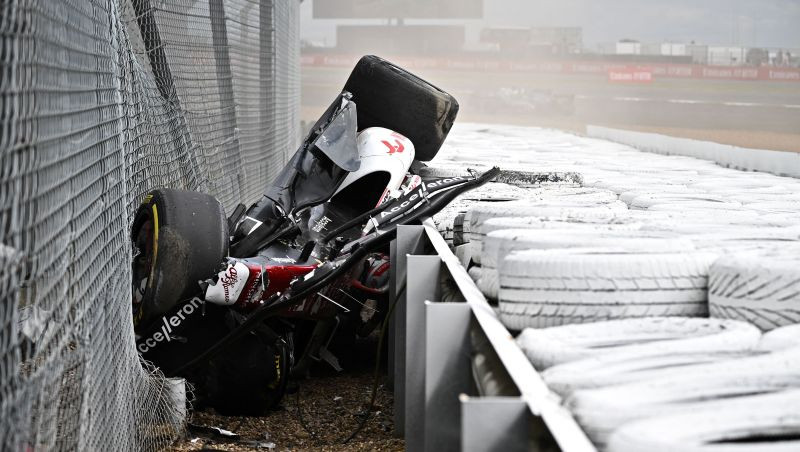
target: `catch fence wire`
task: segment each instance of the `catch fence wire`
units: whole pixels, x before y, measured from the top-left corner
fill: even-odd
[[[0,0],[0,450],[157,450],[165,447],[183,430],[186,415],[184,386],[180,380],[169,380],[138,358],[131,318],[131,245],[127,232],[144,193],[156,187],[195,189],[216,195],[229,213],[238,202],[253,203],[299,144],[299,0]]]

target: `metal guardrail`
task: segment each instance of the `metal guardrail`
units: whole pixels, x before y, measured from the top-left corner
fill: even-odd
[[[595,448],[557,396],[548,389],[541,376],[530,363],[430,220],[422,226],[400,226],[396,240],[391,245],[393,299],[399,295],[389,339],[389,378],[394,387],[396,434],[404,437],[408,451],[472,451],[561,450],[569,452],[596,452]],[[478,396],[474,358],[478,352],[490,355],[489,361],[498,363],[489,373],[511,382],[511,395]],[[436,302],[443,297],[442,283],[445,279],[454,285],[459,302]],[[489,345],[478,351],[481,342]]]

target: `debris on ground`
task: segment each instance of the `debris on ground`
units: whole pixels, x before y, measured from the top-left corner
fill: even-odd
[[[314,367],[310,377],[299,381],[296,392],[287,394],[278,408],[262,417],[242,417],[218,415],[212,411],[200,411],[192,413],[187,437],[173,446],[172,451],[216,450],[221,451],[345,451],[350,452],[373,451],[404,451],[404,440],[394,437],[394,407],[392,390],[387,385],[385,370],[380,376],[375,406],[369,416],[364,427],[355,438],[346,444],[341,444],[358,426],[367,410],[373,385],[374,358],[376,339],[372,337],[357,343],[354,353],[366,357],[361,363],[356,359],[344,357],[349,366],[340,374],[321,364]],[[220,436],[215,429],[225,430],[238,435],[237,439]],[[191,426],[204,426],[209,429],[204,434]]]

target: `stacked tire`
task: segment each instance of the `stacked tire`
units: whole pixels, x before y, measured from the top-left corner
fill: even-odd
[[[709,303],[711,315],[721,318],[739,319],[750,322],[766,331],[782,326],[800,323],[800,253],[800,248],[795,247],[779,251],[771,250],[742,254],[732,254],[721,257],[711,266],[709,285]]]
[[[558,394],[592,441],[601,450],[696,450],[703,450],[710,441],[745,425],[741,433],[752,438],[759,448],[745,450],[791,450],[799,444],[796,439],[764,439],[769,428],[779,428],[793,434],[800,432],[794,396],[800,389],[800,325],[780,328],[764,335],[754,326],[744,321],[695,318],[663,317],[659,318],[630,319],[546,328],[527,328],[516,340],[551,390]],[[690,433],[680,432],[680,443],[664,430],[655,435],[655,425],[663,429],[676,419],[695,420],[697,424],[687,428]],[[753,422],[753,415],[765,401],[772,401],[768,422]],[[708,419],[718,410],[726,411],[725,417],[737,427],[720,424]],[[694,416],[698,412],[705,413],[702,417]]]
[[[557,250],[519,252],[506,257],[501,264],[499,274],[499,290],[500,316],[509,329],[518,330],[527,327],[543,327],[633,317],[664,316],[707,316],[707,288],[708,270],[717,255],[700,252],[670,253],[644,253],[619,249],[561,249]]]
[[[794,179],[728,169],[689,158],[656,156],[604,141],[561,136],[564,144],[510,126],[495,134],[491,127],[481,127],[468,137],[491,149],[492,159],[512,154],[508,149],[526,149],[517,155],[523,172],[526,164],[543,162],[556,172],[561,168],[580,173],[581,187],[549,187],[515,201],[473,205],[460,220],[460,254],[472,277],[508,329],[517,336],[517,342],[552,392],[565,404],[600,450],[779,451],[800,450],[800,243],[800,182]],[[524,135],[527,147],[515,147]],[[486,164],[490,157],[483,155],[478,161]]]

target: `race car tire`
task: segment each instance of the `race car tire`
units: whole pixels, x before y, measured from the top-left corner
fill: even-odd
[[[385,60],[373,55],[361,57],[350,75],[343,89],[351,93],[357,109],[359,130],[377,126],[388,128],[405,136],[415,145],[415,159],[427,162],[435,157],[453,125],[459,109],[459,104],[453,96],[424,80]]]
[[[737,351],[756,347],[761,336],[760,331],[750,324],[738,321],[701,318],[669,317],[652,317],[648,318],[615,320],[583,324],[576,324],[547,328],[526,328],[515,340],[536,369],[543,370],[556,365],[607,354],[620,354],[645,356],[686,352]]]
[[[787,452],[800,450],[800,412],[797,408],[800,403],[800,390],[790,390],[770,394],[739,397],[697,404],[683,412],[640,420],[622,425],[609,438],[606,452],[637,452],[641,451],[658,452],[676,451],[689,452],[732,452],[736,451]]]
[[[526,251],[515,253],[502,260],[499,271],[499,303],[501,319],[508,329],[520,330],[529,327],[545,327],[623,318],[662,316],[706,316],[708,312],[707,299],[707,287],[708,269],[717,256],[711,252],[655,253],[650,254],[610,248],[593,250],[576,248],[572,249]]]
[[[165,313],[179,301],[193,296],[199,292],[198,282],[214,275],[222,265],[223,258],[227,256],[229,243],[227,219],[220,203],[213,197],[207,194],[191,191],[162,188],[150,192],[138,209],[131,228],[131,237],[138,254],[134,259],[134,291],[138,293],[140,300],[134,300],[134,324],[144,326],[151,320]]]
[[[798,254],[800,247],[794,246],[795,252],[773,251],[733,254],[723,256],[712,265],[709,274],[709,308],[713,317],[747,320],[765,331],[781,326],[800,323],[800,258]]]
[[[769,393],[800,387],[800,348],[788,353],[777,353],[708,365],[690,366],[682,368],[680,372],[665,372],[664,376],[646,380],[592,389],[576,390],[565,400],[565,404],[595,445],[603,448],[613,430],[626,423],[634,420],[691,410],[700,402],[726,398]]]
[[[223,415],[261,416],[270,409],[278,405],[286,391],[289,374],[289,354],[287,347],[275,344],[252,333],[242,337],[211,361],[203,383],[204,399],[207,404]]]

